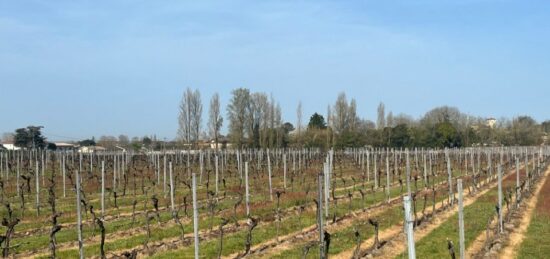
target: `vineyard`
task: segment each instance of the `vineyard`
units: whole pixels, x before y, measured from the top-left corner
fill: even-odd
[[[193,150],[170,150],[146,153],[116,152],[85,153],[41,150],[0,151],[2,233],[0,239],[3,256],[21,258],[336,258],[404,258],[408,257],[431,258],[542,257],[550,252],[543,235],[549,235],[549,223],[550,182],[546,181],[550,151],[547,147],[500,147],[496,148],[430,149],[350,149],[325,152],[319,149]]]

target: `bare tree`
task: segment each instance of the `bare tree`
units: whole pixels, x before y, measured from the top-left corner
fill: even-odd
[[[333,129],[335,133],[340,134],[345,131],[348,127],[349,126],[348,122],[348,118],[349,108],[346,97],[346,94],[343,92],[338,95],[338,97],[334,106],[334,113],[332,119],[332,123]]]
[[[383,102],[381,102],[378,107],[377,110],[377,116],[378,114],[377,121],[377,127],[378,129],[382,129],[386,126],[385,117],[385,106]]]
[[[282,147],[283,145],[284,129],[282,126],[282,116],[281,107],[279,103],[277,103],[276,106],[274,114],[275,126],[277,130],[277,134],[276,143],[277,147]]]
[[[301,144],[300,140],[301,136],[302,120],[302,105],[301,100],[298,104],[297,111],[297,122],[296,126],[297,132],[297,139],[298,144]]]
[[[348,121],[348,126],[351,131],[355,131],[356,130],[359,119],[357,116],[357,111],[356,113],[357,108],[356,101],[354,98],[352,98],[349,105],[348,110],[348,115],[347,113]]]
[[[209,119],[209,124],[210,136],[214,138],[216,147],[216,152],[218,149],[218,145],[219,141],[218,139],[220,130],[223,124],[223,118],[221,115],[219,97],[218,93],[215,93],[212,97],[210,102]]]
[[[190,88],[187,88],[182,97],[179,108],[179,116],[178,120],[179,124],[178,135],[180,139],[189,144],[191,144],[198,140],[199,136],[202,119],[202,104],[199,90],[192,91]]]
[[[332,131],[333,125],[332,127],[333,122],[332,117],[331,107],[329,104],[327,107],[327,129],[330,131],[328,132]],[[331,145],[331,134],[329,133],[327,133],[327,147],[328,149]]]
[[[232,91],[232,98],[228,106],[227,111],[229,120],[229,124],[230,136],[233,143],[237,145],[237,147],[241,148],[244,142],[245,134],[249,127],[248,123],[250,115],[250,91],[244,88],[240,88]]]
[[[392,127],[396,126],[394,124],[394,119],[392,111],[391,111],[387,114],[386,123],[388,127]]]

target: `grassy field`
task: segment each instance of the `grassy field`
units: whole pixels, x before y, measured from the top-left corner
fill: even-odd
[[[550,243],[548,240],[550,236],[550,181],[547,180],[540,191],[536,207],[531,219],[527,232],[518,252],[518,258],[526,259],[537,258],[547,258],[550,253]]]

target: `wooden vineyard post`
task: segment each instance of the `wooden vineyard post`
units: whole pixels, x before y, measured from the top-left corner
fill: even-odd
[[[423,171],[424,183],[424,187],[427,188],[428,186],[428,178],[427,163],[426,152],[423,148],[422,154],[423,152]]]
[[[525,158],[525,164],[526,180],[526,187],[529,188],[530,186],[529,168],[528,164],[529,162],[528,155],[526,151]]]
[[[113,176],[112,191],[115,192],[116,192],[116,183],[117,175],[116,170],[117,172],[116,167],[116,156],[114,157],[113,172]]]
[[[498,208],[499,208],[498,212],[499,229],[499,233],[503,233],[503,217],[502,198],[503,200],[502,191],[502,165],[499,165],[498,168]]]
[[[465,243],[464,228],[464,224],[463,203],[463,192],[462,179],[458,179],[457,181],[458,203],[458,207],[459,239],[460,259],[464,259],[465,253]]]
[[[387,203],[391,202],[390,201],[390,173],[389,160],[388,153],[386,153],[386,189]]]
[[[159,186],[160,186],[161,179],[160,176],[160,156],[158,153],[156,156],[155,162],[156,160],[156,167],[157,181],[156,185]]]
[[[270,201],[273,201],[272,181],[272,175],[271,166],[270,153],[268,148],[267,152],[267,156],[268,170],[268,180],[270,196]]]
[[[63,190],[63,197],[66,197],[66,175],[65,160],[65,156],[63,153],[62,160],[62,174]],[[19,175],[18,173],[18,177],[19,179]],[[17,185],[18,187],[18,184]]]
[[[174,194],[174,186],[173,177],[172,162],[170,162],[169,165],[169,171],[170,189],[170,193],[171,209],[173,213],[175,211]]]
[[[412,217],[410,195],[409,197],[408,195],[403,197],[404,206],[405,214],[405,228],[407,237],[407,241],[408,253],[409,259],[414,259],[416,258],[415,251],[414,234],[413,229],[414,221]]]
[[[283,185],[285,190],[287,187],[286,182],[287,168],[286,153],[283,153]]]
[[[81,190],[80,179],[80,173],[78,169],[76,172],[76,195],[77,215],[77,227],[78,237],[79,253],[80,259],[83,259],[84,257],[83,241],[82,234],[82,225],[81,204],[81,193],[80,188]]]
[[[101,164],[101,202],[101,214],[103,218],[105,214],[105,174],[104,161],[102,161]]]
[[[21,153],[19,153],[19,158],[16,158],[17,162],[17,175],[16,175],[17,177],[16,182],[17,196],[21,195],[20,194],[19,182],[20,174],[20,167]],[[65,196],[65,191],[64,194]]]
[[[199,239],[198,228],[199,230],[198,221],[198,212],[196,183],[196,176],[194,172],[192,175],[192,185],[193,213],[193,217],[194,235],[195,259],[199,259]]]
[[[116,191],[117,174],[117,157],[115,154],[114,158],[113,171],[113,182],[112,187],[113,191]]]
[[[164,197],[166,197],[167,191],[167,169],[166,171],[167,165],[166,154],[164,154],[163,161],[163,185]]]
[[[36,162],[36,171],[35,176],[36,182],[35,180],[36,190],[36,204],[37,216],[40,215],[40,196],[39,198],[40,191],[39,174],[39,163],[37,159]]]
[[[200,171],[199,182],[200,183],[202,183],[202,178],[204,170],[204,155],[202,151],[202,149],[199,154]]]
[[[452,186],[452,175],[451,166],[450,157],[448,149],[445,150],[446,162],[448,177],[449,194],[449,198],[451,206],[454,204],[454,198]]]
[[[378,173],[377,162],[377,152],[375,152],[373,153],[374,171],[374,189],[378,189],[379,187]]]
[[[324,193],[325,213],[325,217],[329,218],[329,192],[328,188],[329,180],[329,167],[328,163],[324,163],[324,170],[323,174],[324,184]],[[323,200],[321,199],[318,201],[322,203]]]
[[[409,153],[408,149],[405,150],[406,154],[406,176],[407,194],[410,198],[411,196],[410,178],[411,177],[410,164]]]
[[[367,182],[371,181],[370,180],[370,153],[368,149],[366,153],[366,157],[367,161],[366,159],[367,165],[366,163],[367,171]]]
[[[248,162],[245,162],[245,195],[246,209],[247,217],[250,217],[249,198],[249,191],[248,174]]]
[[[219,190],[219,185],[218,187],[219,181],[219,164],[218,166],[219,161],[218,154],[216,154],[215,157],[215,189],[216,195],[218,194]]]
[[[319,250],[320,258],[322,259],[326,258],[324,254],[325,250],[324,246],[324,242],[323,217],[322,213],[323,201],[322,203],[323,197],[323,182],[326,178],[322,172],[318,174],[318,202],[317,221],[319,232]],[[326,165],[325,163],[325,167],[326,169]]]
[[[520,177],[519,164],[519,160],[516,156],[515,163],[516,161],[516,206],[519,207],[520,195]]]

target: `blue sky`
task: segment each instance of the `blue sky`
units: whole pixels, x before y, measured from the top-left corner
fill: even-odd
[[[207,105],[212,94],[219,92],[224,109],[233,88],[242,87],[273,94],[282,106],[285,120],[295,122],[297,103],[302,100],[305,119],[315,112],[326,113],[327,105],[334,103],[338,93],[342,91],[357,99],[359,116],[374,120],[378,103],[382,100],[394,114],[402,112],[418,117],[435,106],[450,105],[470,114],[496,117],[528,114],[540,121],[549,119],[550,73],[550,1],[458,1],[436,0],[412,1],[62,1],[0,1],[0,133],[33,124],[45,126],[45,133],[51,139],[77,139],[93,136],[126,134],[130,136],[156,135],[170,139],[176,136],[178,103],[186,87],[199,88],[202,94],[206,120]]]

